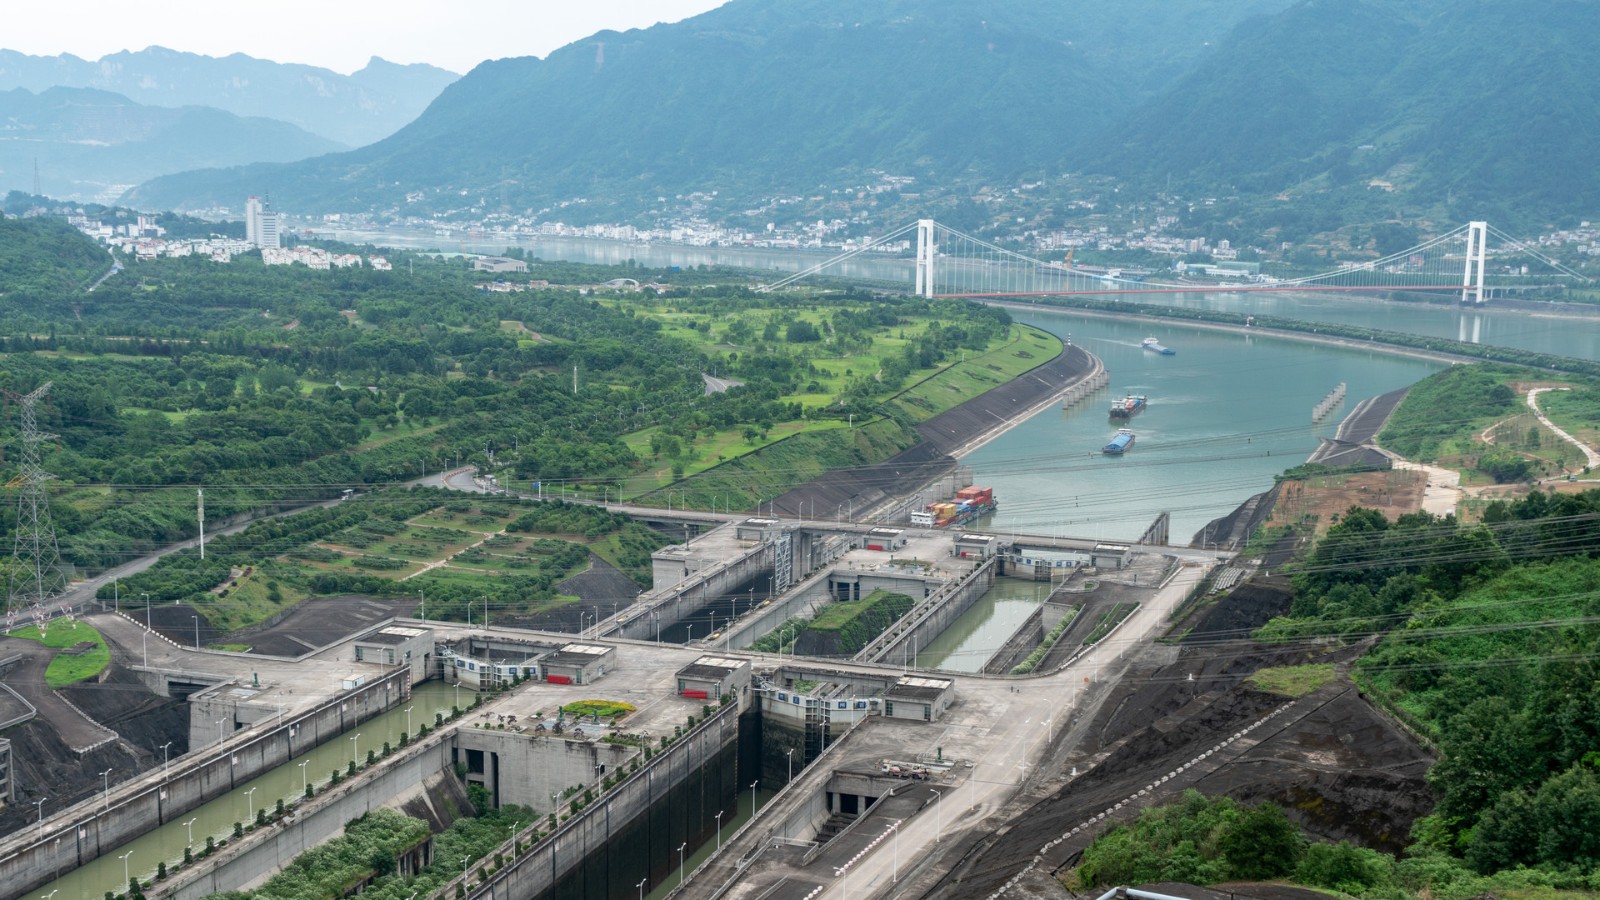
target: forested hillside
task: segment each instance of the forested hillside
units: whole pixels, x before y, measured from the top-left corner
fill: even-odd
[[[909,205],[880,200],[908,218],[925,191],[979,192],[1084,173],[1115,176],[1146,194],[1176,191],[1283,207],[1283,198],[1317,197],[1318,208],[1358,210],[1363,221],[1392,220],[1398,206],[1445,210],[1455,220],[1544,221],[1538,217],[1588,215],[1600,197],[1600,176],[1586,163],[1586,136],[1600,128],[1595,45],[1585,36],[1600,31],[1600,8],[1582,0],[1558,0],[1533,15],[1511,4],[1438,0],[1211,0],[1205,3],[861,3],[833,0],[780,3],[738,0],[698,17],[627,34],[603,32],[539,59],[517,58],[485,63],[445,91],[415,123],[372,147],[298,164],[188,173],[151,182],[131,195],[142,205],[201,207],[269,182],[284,206],[305,211],[474,208],[503,196],[509,210],[535,214],[560,202],[564,221],[619,221],[659,212],[665,196],[715,191],[731,213],[765,198],[868,183],[881,173],[914,178]]]
[[[417,121],[380,144],[298,166],[262,166],[160,179],[132,195],[139,204],[181,208],[240,193],[240,185],[269,182],[284,208],[332,210],[389,206],[420,189],[427,196],[417,208],[459,204],[458,190],[506,197],[514,208],[537,208],[581,195],[586,204],[563,210],[566,219],[629,217],[653,206],[658,195],[703,190],[754,198],[773,191],[800,191],[874,169],[948,184],[952,179],[1071,169],[1069,149],[1116,120],[1117,112],[1167,88],[1239,20],[1280,9],[1290,0],[1207,0],[1176,5],[1145,0],[1109,6],[1087,2],[858,2],[738,0],[683,22],[625,33],[603,32],[540,58],[515,58],[485,63],[445,90]]]
[[[1374,179],[1395,190],[1395,201],[1456,203],[1459,217],[1509,219],[1536,210],[1584,211],[1600,203],[1600,178],[1584,162],[1588,136],[1600,128],[1600,90],[1588,75],[1597,61],[1595,44],[1585,36],[1600,31],[1600,6],[1579,0],[1542,4],[1537,15],[1501,2],[1304,1],[1270,20],[1248,22],[1163,95],[1130,114],[1111,138],[1090,148],[1089,170],[1155,183],[1267,197],[1282,191],[1366,190]]]
[[[112,265],[112,258],[93,241],[59,219],[34,218],[20,219],[0,215],[0,303],[10,307],[8,313],[18,310],[34,297],[46,294],[59,295],[81,290]]]
[[[1452,855],[1481,875],[1523,865],[1540,866],[1553,873],[1574,871],[1579,881],[1600,870],[1600,754],[1600,553],[1600,490],[1577,494],[1532,493],[1524,501],[1491,503],[1477,525],[1417,512],[1391,523],[1371,510],[1352,508],[1298,568],[1292,615],[1266,626],[1262,638],[1287,641],[1329,635],[1351,640],[1380,635],[1383,639],[1358,667],[1357,680],[1436,744],[1443,756],[1428,776],[1440,799],[1434,814],[1417,828],[1418,849]]]
[[[1029,332],[1028,354],[1005,312],[950,301],[892,300],[852,293],[756,295],[728,274],[534,263],[539,280],[564,285],[495,292],[461,260],[405,256],[393,270],[270,267],[248,254],[223,265],[199,258],[134,261],[90,295],[53,286],[76,277],[45,267],[0,299],[0,387],[20,394],[52,381],[38,424],[58,438],[46,447],[44,466],[53,475],[51,513],[64,559],[79,575],[96,572],[195,533],[195,490],[204,488],[208,521],[335,498],[348,489],[379,489],[466,464],[526,490],[537,480],[551,494],[591,498],[638,497],[807,431],[856,437],[870,427],[899,437],[863,460],[878,460],[916,437],[885,400],[946,370],[993,380],[989,349],[1025,368],[1055,354]],[[433,559],[452,563],[402,592],[426,588],[441,614],[466,612],[464,598],[491,596],[511,610],[557,602],[555,585],[588,565],[586,547],[637,578],[647,569],[652,542],[620,521],[532,521],[511,507],[457,509],[445,499],[378,490],[361,513],[344,505],[214,542],[206,562],[178,553],[141,577],[142,589],[159,602],[213,598],[235,568],[267,574],[253,612],[217,611],[213,625],[235,627],[311,594],[356,590],[391,594],[394,579]],[[709,502],[735,508],[806,478],[804,473],[757,464],[740,469]],[[28,239],[0,243],[43,254],[52,240],[107,258],[72,229],[41,219],[3,221]],[[668,292],[599,291],[594,285],[622,274],[679,285]],[[14,476],[17,418],[0,422],[0,482]],[[714,370],[740,384],[708,394],[702,373]],[[14,527],[16,507],[0,507],[0,533]]]

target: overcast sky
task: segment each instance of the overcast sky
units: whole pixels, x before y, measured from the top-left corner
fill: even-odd
[[[725,0],[383,0],[270,0],[258,3],[205,0],[47,0],[43,2],[5,1],[0,48],[38,55],[70,53],[89,60],[123,50],[138,50],[153,45],[217,57],[236,52],[279,62],[319,65],[345,74],[360,68],[374,55],[399,63],[425,62],[463,74],[482,60],[514,56],[546,56],[550,51],[603,29],[625,30],[680,20],[721,5]]]

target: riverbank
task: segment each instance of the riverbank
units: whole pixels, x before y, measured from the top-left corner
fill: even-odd
[[[1440,351],[1427,350],[1386,343],[1374,339],[1360,340],[1347,337],[1261,326],[1225,323],[1144,313],[1084,309],[1075,307],[993,300],[982,300],[977,302],[1019,311],[1048,311],[1094,318],[1123,321],[1135,320],[1172,325],[1190,329],[1249,336],[1256,335],[1351,349],[1367,349],[1392,355],[1453,365],[1486,361],[1476,357]]]
[[[910,495],[949,473],[956,467],[956,457],[988,442],[1054,403],[1075,385],[1104,371],[1098,358],[1079,347],[1066,345],[1056,357],[1012,380],[979,395],[914,427],[920,442],[879,463],[831,471],[776,498],[770,507],[774,513],[796,516],[809,512],[812,517],[834,515],[840,510],[863,514]]]

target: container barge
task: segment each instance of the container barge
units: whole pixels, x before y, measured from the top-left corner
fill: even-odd
[[[911,513],[910,522],[913,526],[943,528],[958,527],[998,508],[991,487],[968,486],[958,491],[953,499],[928,504],[921,510],[915,510]]]
[[[1121,428],[1108,444],[1103,447],[1102,452],[1108,455],[1121,455],[1133,447],[1135,439],[1135,434],[1131,429]]]
[[[1109,416],[1112,418],[1129,419],[1143,410],[1147,404],[1147,397],[1143,395],[1129,395],[1121,400],[1115,401],[1110,405]]]

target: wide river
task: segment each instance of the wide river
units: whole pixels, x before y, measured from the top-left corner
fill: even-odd
[[[965,457],[977,483],[995,487],[999,509],[983,526],[1119,540],[1136,539],[1161,511],[1171,513],[1171,541],[1185,544],[1210,522],[1271,485],[1274,474],[1303,461],[1359,400],[1408,385],[1438,369],[1441,364],[1373,350],[1184,327],[1181,323],[1123,320],[1042,309],[1012,310],[1015,318],[1076,342],[1102,359],[1111,377],[1109,388],[1068,410],[1049,408]],[[1399,332],[1499,345],[1591,359],[1600,351],[1600,316],[1560,316],[1491,306],[1477,309],[1326,294],[1192,294],[1132,295],[1129,299],[1159,305],[1280,316],[1301,320],[1368,325]],[[827,259],[826,254],[561,238],[515,239],[381,232],[339,234],[340,239],[401,247],[497,254],[518,245],[535,258],[597,263],[637,262],[649,267],[725,265],[788,273]],[[919,664],[969,671],[978,668],[1033,608],[1032,590],[1018,584],[979,603],[918,658]],[[1120,425],[1105,415],[1110,401],[1128,394],[1148,395],[1148,408],[1127,424],[1137,434],[1133,449],[1118,458],[1099,451]],[[911,282],[909,260],[864,255],[848,261],[837,276]],[[1312,407],[1340,383],[1347,384],[1347,399],[1320,422],[1312,422]],[[1165,357],[1142,349],[1140,341],[1153,335],[1177,352]]]

